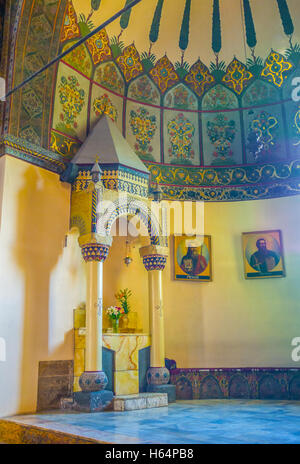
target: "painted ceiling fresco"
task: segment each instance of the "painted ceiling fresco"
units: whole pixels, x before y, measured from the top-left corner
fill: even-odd
[[[221,9],[219,0],[208,0],[204,2],[209,13],[206,18],[207,38],[200,46],[195,40],[195,0],[176,0],[182,7],[182,15],[176,14],[176,23],[172,24],[170,36],[177,32],[176,44],[166,40],[164,26],[174,0],[149,0],[144,8],[148,30],[137,21],[143,7],[125,14],[111,26],[99,32],[65,57],[47,77],[52,79],[52,99],[45,96],[45,84],[41,85],[44,101],[40,99],[36,86],[23,91],[19,101],[23,119],[13,118],[8,132],[27,141],[31,147],[43,145],[50,157],[55,153],[60,163],[67,164],[75,154],[98,119],[105,113],[112,119],[151,172],[151,180],[160,184],[166,197],[183,199],[230,200],[266,198],[300,193],[300,105],[291,99],[292,79],[300,75],[300,50],[296,20],[300,7],[294,0],[266,0],[265,7],[274,13],[270,24],[256,0],[243,0],[243,9],[234,34],[242,34],[243,39],[239,44],[239,54],[229,54],[228,45],[225,53],[223,40],[231,26],[229,13]],[[78,0],[63,2],[43,1],[43,13],[32,18],[31,24],[44,40],[63,51],[131,0],[118,0],[112,9],[108,0],[84,2]],[[277,50],[271,39],[262,46],[258,33],[263,25],[266,32],[276,29]],[[44,10],[50,6],[55,14],[55,30]],[[25,64],[36,63],[37,55],[32,52]],[[230,0],[231,5],[240,7],[240,1]],[[236,41],[232,41],[232,49],[236,50]],[[196,60],[190,62],[196,49]],[[47,116],[41,116],[46,106]],[[60,14],[62,27],[58,21]]]

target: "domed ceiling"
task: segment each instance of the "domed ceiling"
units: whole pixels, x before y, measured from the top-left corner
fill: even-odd
[[[44,134],[28,119],[17,126],[12,124],[12,133],[57,154],[59,161],[66,165],[74,156],[99,118],[105,113],[111,118],[150,171],[152,182],[160,184],[166,198],[174,199],[235,200],[269,198],[300,193],[300,106],[291,98],[293,77],[300,76],[299,16],[300,5],[298,0],[148,0],[144,0],[128,13],[88,40],[58,63],[52,76],[52,97],[44,100],[49,109],[49,119],[43,123]],[[45,47],[54,46],[56,39],[60,52],[65,50],[130,2],[125,0],[73,0],[59,3],[51,40],[39,41]],[[37,15],[35,27],[42,37],[47,29],[45,9],[51,2],[44,1],[43,14]],[[31,94],[27,112],[33,111],[36,104]],[[45,139],[45,126],[49,135]]]

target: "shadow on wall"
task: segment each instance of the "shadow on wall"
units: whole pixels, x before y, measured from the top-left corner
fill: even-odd
[[[14,255],[17,263],[24,275],[24,295],[22,359],[20,378],[20,389],[19,412],[26,411],[34,409],[37,396],[38,376],[38,361],[48,359],[49,317],[49,286],[51,272],[55,266],[63,249],[63,242],[68,226],[68,217],[65,213],[65,205],[61,198],[61,193],[57,187],[57,183],[53,181],[53,176],[42,170],[37,171],[35,167],[29,167],[24,174],[24,184],[18,195],[16,230],[17,241],[14,250]]]

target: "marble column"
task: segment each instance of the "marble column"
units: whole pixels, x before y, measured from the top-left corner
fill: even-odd
[[[86,340],[85,363],[85,371],[80,378],[79,385],[83,391],[98,391],[104,389],[108,381],[106,375],[102,370],[102,317],[103,295],[103,263],[108,255],[109,247],[108,245],[96,243],[86,243],[81,248],[83,257],[85,261],[86,271]]]
[[[163,385],[168,383],[170,376],[168,369],[165,366],[165,351],[164,316],[163,297],[162,276],[162,272],[165,266],[168,254],[168,247],[150,245],[150,246],[140,248],[140,254],[143,259],[143,264],[148,272],[149,292],[150,329],[151,340],[150,363],[150,367],[147,373],[147,381],[149,385]]]
[[[113,392],[104,389],[108,382],[108,378],[102,368],[102,320],[103,298],[103,263],[108,255],[111,240],[110,236],[102,241],[105,243],[100,243],[101,238],[95,234],[91,234],[79,238],[79,242],[85,262],[86,270],[86,341],[85,360],[85,370],[79,379],[79,385],[82,391],[74,393],[74,409],[85,412],[97,412],[109,407],[113,397]]]

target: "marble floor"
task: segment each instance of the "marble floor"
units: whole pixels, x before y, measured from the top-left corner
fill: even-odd
[[[284,401],[230,400],[195,400],[193,401],[179,401],[166,407],[128,412],[108,412],[88,414],[58,411],[31,415],[17,416],[8,419],[21,423],[90,438],[108,443],[136,444],[140,443],[151,444],[245,444],[249,443],[270,444],[282,443],[287,444],[300,444],[300,402]]]

